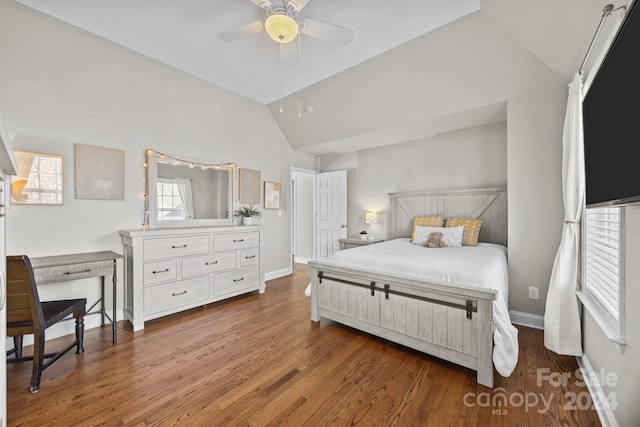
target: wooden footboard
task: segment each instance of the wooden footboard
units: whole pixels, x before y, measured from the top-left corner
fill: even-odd
[[[493,302],[497,297],[497,291],[483,288],[421,281],[407,277],[399,277],[375,273],[314,261],[309,263],[311,279],[311,319],[316,322],[323,318],[332,320],[477,371],[477,383],[493,388],[493,364],[492,360],[493,340]]]

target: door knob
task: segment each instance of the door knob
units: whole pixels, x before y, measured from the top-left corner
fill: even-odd
[[[341,228],[346,228],[346,224],[341,224]]]

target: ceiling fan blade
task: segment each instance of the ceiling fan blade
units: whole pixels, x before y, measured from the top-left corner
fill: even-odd
[[[273,5],[270,0],[249,0],[257,6],[263,9],[268,10],[272,10],[273,6]]]
[[[301,28],[301,32],[310,36],[347,46],[350,44],[354,36],[354,31],[340,26],[319,21],[311,19],[305,19],[300,23],[303,23],[303,28]]]
[[[257,21],[252,23],[247,24],[224,31],[217,34],[218,37],[224,41],[228,42],[232,42],[240,39],[246,37],[256,34],[265,30],[261,21]]]
[[[285,4],[290,3],[294,5],[294,9],[298,12],[304,8],[310,0],[285,0]],[[261,0],[256,0],[259,1]]]

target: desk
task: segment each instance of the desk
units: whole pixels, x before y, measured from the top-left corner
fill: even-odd
[[[42,285],[94,277],[100,277],[101,289],[101,297],[87,310],[88,314],[99,302],[102,319],[102,327],[105,323],[105,316],[112,324],[112,342],[117,343],[117,333],[116,310],[117,300],[116,295],[117,273],[117,260],[123,256],[111,251],[94,252],[30,258],[37,286]],[[105,276],[112,275],[113,293],[113,320],[106,314],[104,300]]]

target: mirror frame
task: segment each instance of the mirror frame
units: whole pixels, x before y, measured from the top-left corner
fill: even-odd
[[[236,209],[236,204],[238,193],[237,167],[235,163],[225,162],[215,162],[199,159],[164,154],[148,148],[146,152],[145,175],[145,204],[143,224],[143,229],[152,228],[186,227],[203,226],[229,226],[233,225],[234,213]],[[158,163],[167,163],[173,162],[180,165],[199,167],[206,168],[224,168],[229,170],[231,191],[229,193],[229,218],[215,219],[197,219],[171,220],[157,221],[157,201]]]

